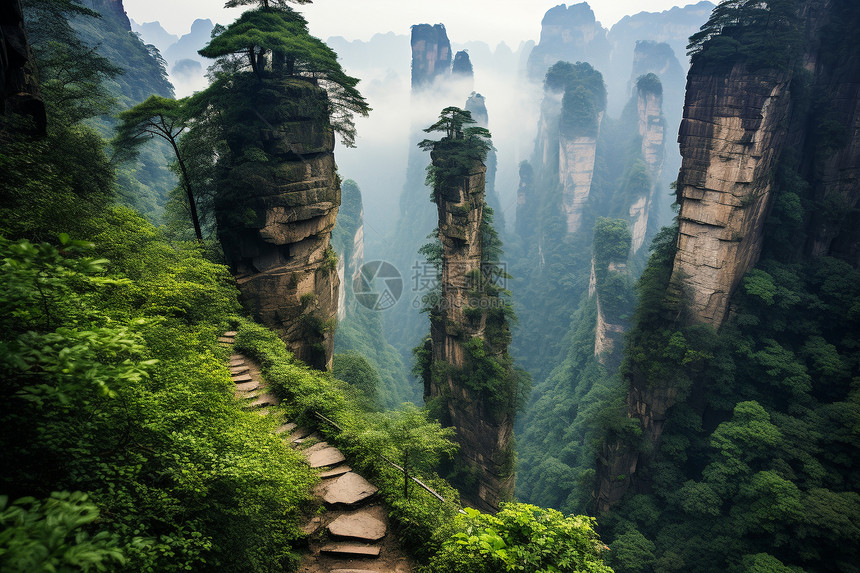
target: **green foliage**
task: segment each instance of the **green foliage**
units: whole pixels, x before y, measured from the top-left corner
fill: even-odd
[[[457,516],[449,538],[445,541],[440,552],[434,556],[426,570],[436,573],[452,573],[466,571],[478,573],[498,573],[508,571],[538,572],[542,571],[611,573],[611,569],[603,563],[601,555],[604,548],[593,528],[595,523],[593,519],[580,516],[565,516],[558,511],[525,504],[506,503],[495,516],[467,508],[464,515]]]
[[[420,149],[431,152],[431,162],[427,169],[426,184],[433,189],[432,202],[438,202],[437,194],[443,189],[456,186],[457,179],[467,174],[478,164],[483,164],[492,146],[490,139],[491,135],[486,128],[465,126],[476,123],[469,112],[456,107],[447,107],[441,111],[438,121],[423,131],[427,133],[440,132],[445,134],[441,140],[422,140],[418,145]]]
[[[599,114],[605,110],[607,97],[602,75],[588,63],[579,62],[575,64],[559,61],[548,69],[544,85],[547,91],[563,91],[562,110],[559,127],[562,134],[572,137],[579,136],[597,137],[599,125]]]
[[[376,407],[379,401],[378,393],[381,382],[379,375],[370,363],[361,355],[355,352],[348,352],[341,354],[335,354],[333,358],[332,374],[337,378],[346,382],[359,389],[366,397],[370,408]]]
[[[706,69],[724,69],[738,62],[744,62],[753,70],[763,68],[790,69],[794,60],[801,53],[803,40],[799,24],[798,11],[800,7],[798,0],[778,0],[766,2],[759,0],[723,0],[714,10],[709,19],[696,34],[692,35],[687,49],[693,64],[697,64]]]
[[[127,559],[123,571],[174,571],[211,566],[234,571],[267,570],[292,564],[291,543],[301,535],[297,525],[301,504],[309,497],[314,478],[296,453],[270,432],[272,423],[253,413],[243,413],[233,399],[223,350],[214,348],[214,339],[238,307],[229,271],[204,259],[196,246],[174,247],[163,242],[156,230],[128,210],[118,209],[88,222],[96,247],[61,237],[61,248],[24,242],[2,242],[4,331],[0,338],[6,380],[0,412],[4,430],[0,435],[0,463],[6,468],[1,487],[11,494],[45,496],[57,489],[86,491],[101,512],[98,529],[111,537]]]
[[[27,17],[28,39],[38,62],[40,78],[39,86],[44,96],[50,120],[67,128],[83,120],[106,114],[114,104],[114,97],[101,87],[104,81],[119,74],[122,70],[89,46],[76,33],[69,20],[75,17],[96,18],[100,15],[74,1],[30,0],[23,3]]]
[[[354,146],[356,133],[353,118],[355,113],[366,117],[371,110],[367,103],[356,87],[359,80],[346,74],[337,60],[337,55],[322,41],[310,35],[306,20],[298,13],[279,2],[277,7],[269,6],[265,1],[263,7],[244,12],[239,18],[211,40],[199,53],[205,57],[218,58],[241,54],[245,68],[249,66],[257,78],[264,78],[269,71],[276,75],[307,77],[325,88],[329,96],[333,128],[341,134],[343,143],[349,147]],[[232,76],[243,68],[231,67]],[[272,59],[266,60],[270,52]]]
[[[545,90],[558,92],[562,91],[566,92],[581,86],[587,93],[593,103],[593,108],[595,113],[605,110],[606,104],[606,90],[602,75],[587,62],[578,62],[574,64],[567,62],[559,61],[548,69],[544,83]]]
[[[0,524],[4,530],[0,534],[0,564],[4,571],[19,573],[91,571],[108,571],[125,564],[126,560],[119,546],[118,536],[101,530],[92,536],[85,529],[99,518],[99,510],[82,492],[53,492],[49,498],[41,501],[31,498],[21,498],[9,505],[7,496],[0,496]]]
[[[641,93],[650,93],[658,96],[662,96],[663,90],[662,82],[656,74],[652,73],[644,74],[638,77],[636,81],[636,88]]]
[[[289,418],[298,422],[318,424],[327,441],[337,444],[349,457],[351,466],[377,485],[395,523],[395,531],[403,544],[420,556],[427,556],[433,553],[441,542],[443,529],[452,521],[458,509],[458,493],[435,474],[433,466],[440,456],[447,456],[455,447],[447,440],[451,430],[445,430],[412,405],[405,405],[399,411],[372,414],[365,412],[361,406],[362,397],[356,397],[354,388],[326,373],[312,370],[294,361],[281,340],[269,330],[241,320],[234,348],[259,361],[267,380],[285,400],[282,407]],[[404,474],[390,465],[380,454],[403,460],[405,452],[410,451],[408,464],[416,471],[421,471],[420,480],[442,495],[446,502],[442,502],[411,484],[408,498],[404,496]],[[315,413],[321,414],[336,424],[320,423]]]
[[[197,241],[203,240],[192,180],[188,173],[184,156],[180,152],[179,137],[188,127],[187,99],[177,100],[152,95],[145,101],[119,114],[120,123],[117,128],[113,144],[118,156],[127,160],[136,157],[138,148],[148,139],[158,137],[169,143],[174,153],[181,177],[181,184],[184,189]]]

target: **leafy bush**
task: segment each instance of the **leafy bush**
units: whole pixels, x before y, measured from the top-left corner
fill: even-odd
[[[544,509],[531,505],[505,502],[495,516],[467,508],[464,515],[458,515],[450,532],[450,536],[425,570],[434,573],[497,573],[509,571],[539,572],[544,571],[571,572],[611,573],[612,569],[603,563],[601,553],[605,548],[594,531],[595,519],[581,516],[565,516],[554,509]]]
[[[99,518],[99,509],[82,492],[53,492],[49,498],[40,501],[33,498],[21,498],[9,505],[7,496],[0,496],[0,525],[3,529],[0,535],[0,568],[10,573],[35,573],[42,572],[63,573],[113,570],[114,566],[123,565],[127,562],[119,546],[118,536],[103,530],[92,535],[85,529]],[[135,540],[136,544],[143,545],[142,540]]]
[[[0,241],[0,305],[5,313],[0,318],[0,359],[6,375],[0,407],[0,464],[7,470],[0,480],[4,491],[14,496],[45,496],[58,489],[85,491],[101,512],[100,529],[115,536],[129,571],[174,571],[210,565],[225,571],[258,571],[287,567],[295,560],[290,544],[301,535],[297,521],[315,478],[299,456],[271,432],[271,422],[239,408],[233,398],[224,350],[213,343],[238,307],[226,270],[203,259],[197,246],[171,247],[160,240],[157,231],[136,215],[119,208],[106,217],[89,222],[99,240],[96,244],[61,238],[61,249],[46,243]],[[113,261],[97,257],[109,253]]]

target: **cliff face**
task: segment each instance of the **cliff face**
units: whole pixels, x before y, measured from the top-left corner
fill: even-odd
[[[644,244],[657,194],[662,182],[662,176],[665,146],[665,124],[662,114],[662,94],[647,90],[639,89],[637,95],[638,133],[642,139],[641,152],[652,184],[649,190],[644,194],[636,198],[630,208],[629,213],[632,223],[632,252],[636,253]]]
[[[672,271],[672,285],[668,294],[686,302],[689,313],[680,324],[704,323],[718,329],[729,314],[730,299],[746,272],[754,266],[765,247],[766,222],[775,197],[788,198],[814,207],[797,209],[790,237],[780,239],[780,256],[788,260],[802,260],[807,257],[836,256],[857,265],[860,240],[855,209],[860,199],[856,178],[860,175],[860,60],[845,55],[856,53],[856,42],[848,31],[855,29],[860,13],[854,3],[830,0],[798,3],[799,29],[806,32],[805,50],[785,71],[768,68],[751,69],[743,60],[719,69],[694,63],[688,76],[685,112],[679,136],[683,161],[678,180],[679,233]],[[647,451],[657,451],[665,423],[678,397],[678,388],[648,378],[645,372],[632,372],[627,400],[628,416],[639,420]],[[650,458],[620,443],[604,443],[598,470],[598,508],[603,511],[616,503],[633,482],[637,468]],[[797,86],[807,86],[824,104],[812,103]],[[836,132],[822,137],[821,125],[830,119]],[[769,229],[783,228],[785,221],[778,221]]]
[[[436,192],[436,199],[442,255],[442,303],[431,316],[431,340],[432,364],[445,367],[446,374],[430,380],[425,389],[425,398],[442,397],[447,419],[456,430],[460,446],[459,459],[469,472],[477,478],[477,485],[461,492],[464,500],[484,511],[497,511],[500,502],[512,498],[515,478],[510,466],[514,416],[506,414],[500,417],[481,394],[463,384],[460,374],[472,367],[466,345],[475,339],[485,340],[487,335],[487,312],[475,303],[475,275],[482,272],[482,226],[486,167],[477,161],[458,180],[458,185],[444,187]],[[447,161],[434,151],[430,157],[436,166]],[[488,355],[499,356],[507,349],[495,349],[487,347]],[[475,317],[476,309],[481,316]]]
[[[542,21],[540,41],[529,56],[527,70],[529,77],[534,81],[542,81],[547,69],[558,61],[587,61],[600,70],[606,70],[609,63],[610,46],[606,36],[606,31],[596,20],[593,12],[586,2],[568,6],[562,4],[547,11]]]
[[[319,369],[330,368],[333,348],[332,323],[337,311],[339,282],[334,255],[330,248],[330,240],[341,199],[333,153],[334,139],[328,123],[326,92],[306,81],[269,79],[262,82],[252,107],[227,137],[231,152],[236,158],[220,190],[217,208],[219,235],[225,254],[234,271],[244,304],[265,324],[276,330],[298,358]]]
[[[596,158],[597,136],[569,135],[563,132],[559,136],[558,146],[559,160],[559,180],[562,186],[562,207],[566,219],[568,235],[575,233],[580,229],[583,210],[589,198],[593,177]],[[598,125],[602,119],[602,112],[598,120]]]
[[[412,27],[411,37],[412,57],[412,86],[413,90],[431,85],[436,77],[450,75],[452,61],[452,56],[450,43],[444,25],[438,24],[432,26],[428,24],[419,24]]]
[[[111,16],[117,19],[124,29],[131,32],[131,24],[124,7],[122,0],[90,0],[90,6],[88,6],[106,16]]]
[[[673,275],[683,282],[694,319],[718,328],[726,317],[729,299],[743,275],[757,261],[762,245],[763,224],[769,208],[773,189],[772,173],[785,140],[789,113],[788,74],[772,71],[752,72],[739,63],[727,75],[700,74],[694,67],[688,78],[684,118],[681,125],[679,140],[683,161],[678,181],[680,234]]]
[[[38,87],[36,63],[29,45],[24,24],[24,18],[20,0],[6,3],[0,11],[0,65],[0,76],[2,83],[3,116],[21,115],[33,119],[33,133],[42,135],[46,132],[47,122],[46,110]]]

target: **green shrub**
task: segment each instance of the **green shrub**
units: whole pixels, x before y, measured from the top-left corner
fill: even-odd
[[[595,519],[581,516],[565,516],[554,509],[543,509],[529,504],[505,503],[495,516],[467,508],[464,515],[457,516],[449,538],[443,543],[441,551],[431,560],[425,571],[435,573],[497,573],[509,571],[540,572],[545,571],[611,573],[611,569],[603,563],[601,553],[605,548],[594,531]]]

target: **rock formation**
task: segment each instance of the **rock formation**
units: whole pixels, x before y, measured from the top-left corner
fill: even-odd
[[[694,319],[718,328],[726,316],[730,297],[745,272],[756,262],[761,251],[764,219],[767,215],[773,188],[773,170],[785,140],[789,109],[789,75],[775,71],[751,71],[742,65],[735,65],[727,75],[699,74],[694,67],[688,79],[684,117],[679,136],[683,161],[678,181],[680,234],[673,275],[683,280]]]
[[[573,234],[580,230],[583,211],[588,200],[591,189],[596,157],[597,141],[597,136],[587,135],[578,135],[574,133],[562,131],[559,135],[558,151],[559,155],[559,179],[562,186],[562,208],[566,218],[568,234]],[[602,112],[598,121],[602,120]]]
[[[474,78],[474,70],[468,53],[466,50],[462,50],[455,53],[451,71],[452,75],[457,77]]]
[[[679,136],[683,161],[678,180],[679,232],[669,295],[685,302],[688,312],[682,322],[720,327],[730,312],[730,300],[745,273],[754,266],[765,246],[765,224],[777,193],[819,205],[834,199],[840,207],[834,212],[811,208],[795,229],[794,236],[785,241],[796,244],[795,257],[837,256],[858,266],[860,243],[856,216],[851,213],[860,200],[857,184],[860,162],[860,60],[838,57],[836,50],[848,51],[855,41],[849,31],[860,25],[860,12],[839,1],[814,2],[810,0],[798,3],[799,29],[806,33],[803,52],[794,59],[773,53],[774,62],[781,57],[786,65],[754,68],[743,59],[727,64],[695,60],[688,76],[685,110]],[[656,451],[671,407],[675,404],[679,388],[648,379],[645,373],[631,376],[627,401],[629,417],[639,419],[646,451]],[[619,501],[633,482],[638,468],[649,460],[649,456],[619,442],[603,444],[598,467],[597,509],[604,511]],[[804,102],[790,86],[798,73],[828,103],[826,111]],[[818,131],[826,112],[841,126],[842,137],[834,142],[830,136],[823,142]],[[825,36],[831,40],[828,51],[822,47]]]
[[[647,60],[639,59],[646,54],[636,50],[636,46],[644,41],[655,44],[664,43],[668,45],[674,59],[679,62],[680,81],[679,90],[683,90],[683,83],[689,63],[685,55],[689,37],[699,31],[700,26],[706,22],[716,4],[706,0],[660,12],[642,12],[624,17],[612,26],[607,35],[612,54],[612,70],[605,75],[609,90],[609,115],[618,114],[626,103],[631,94],[632,82],[641,74],[651,72],[656,73],[666,85],[667,95],[674,90],[675,85],[671,79],[656,69],[638,68]],[[682,97],[678,103],[677,114],[681,113],[683,102]],[[667,115],[675,114],[675,108],[666,107]],[[674,73],[667,66],[666,73]],[[654,54],[646,59],[653,61]]]
[[[588,62],[600,70],[606,70],[609,64],[610,48],[605,29],[596,20],[593,12],[586,2],[568,6],[562,4],[547,11],[542,21],[540,41],[529,56],[527,67],[528,77],[534,81],[542,81],[548,68],[559,61],[578,62]]]
[[[487,168],[486,175],[485,191],[486,203],[494,212],[494,223],[497,230],[503,230],[505,226],[504,213],[495,185],[498,162],[497,154],[495,149],[489,149],[485,163]],[[479,93],[472,92],[466,102],[464,109],[472,114],[477,126],[489,129],[489,118],[486,106],[486,98]]]
[[[36,64],[28,42],[24,22],[24,18],[20,0],[5,3],[0,12],[0,83],[0,89],[2,89],[3,117],[9,117],[15,115],[28,117],[33,121],[32,130],[35,134],[44,134],[47,126],[46,110],[39,91]]]
[[[450,42],[443,24],[437,24],[432,26],[428,24],[413,25],[411,35],[412,59],[412,84],[413,91],[431,85],[437,77],[449,75],[451,70],[452,56]]]
[[[97,11],[104,15],[109,15],[117,19],[126,31],[131,31],[131,24],[124,7],[122,0],[90,0],[87,7]]]
[[[485,231],[483,227],[486,166],[480,161],[474,161],[466,170],[458,166],[458,174],[435,186],[434,194],[438,215],[439,237],[442,249],[441,274],[441,302],[431,313],[430,346],[433,375],[425,377],[425,399],[441,399],[445,421],[456,429],[456,438],[460,446],[458,458],[467,473],[473,476],[477,483],[461,487],[461,495],[465,501],[484,511],[496,511],[500,502],[512,498],[515,479],[512,463],[513,412],[497,402],[507,400],[504,396],[488,395],[485,386],[492,382],[486,379],[472,380],[473,373],[479,371],[478,376],[491,377],[491,373],[479,367],[479,361],[493,361],[498,365],[507,360],[508,329],[503,317],[492,304],[501,301],[487,297],[481,286],[485,271],[483,247]],[[444,169],[450,168],[451,159],[437,149],[431,152],[432,165]]]
[[[318,369],[330,368],[333,348],[333,324],[337,309],[339,283],[336,266],[336,257],[329,245],[341,198],[333,153],[334,139],[329,124],[326,92],[307,80],[271,78],[261,81],[250,99],[254,102],[243,110],[226,137],[234,160],[220,189],[216,207],[221,245],[236,277],[243,302],[261,322],[277,331],[297,358]]]
[[[636,198],[628,212],[632,222],[632,253],[638,252],[643,245],[649,226],[653,227],[651,216],[662,180],[665,145],[665,122],[662,115],[662,89],[658,84],[642,81],[636,91],[636,98],[638,121],[638,133],[642,140],[641,151],[651,185],[647,192]],[[653,79],[655,76],[644,76],[643,79]]]
[[[516,231],[521,240],[527,243],[534,233],[533,223],[538,205],[537,197],[535,195],[535,177],[534,170],[528,161],[522,161],[519,167],[519,182],[517,192],[516,225]]]
[[[595,334],[594,354],[603,365],[614,369],[620,364],[623,335],[627,325],[626,315],[630,312],[632,304],[632,283],[627,263],[631,244],[631,234],[627,222],[622,219],[612,219],[598,218],[594,228],[589,296],[596,297],[597,315]]]

